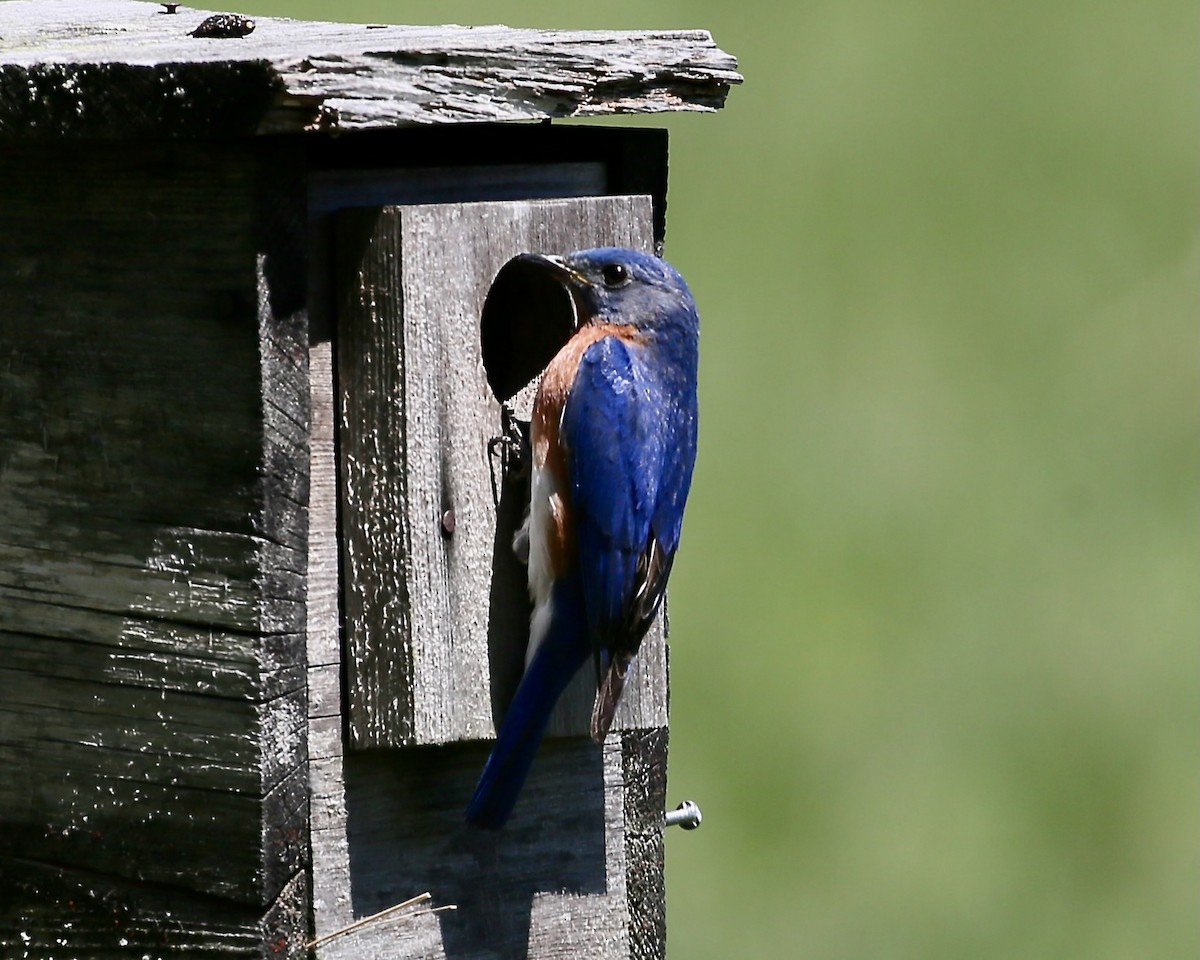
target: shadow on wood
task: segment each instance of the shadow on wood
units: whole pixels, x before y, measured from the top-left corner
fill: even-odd
[[[476,957],[484,944],[491,956],[524,958],[529,952],[531,911],[545,894],[557,898],[610,893],[606,867],[604,753],[586,738],[546,742],[513,819],[504,831],[486,832],[464,827],[461,813],[488,751],[486,744],[410,748],[402,751],[372,751],[345,756],[346,804],[353,917],[368,916],[420,892],[430,890],[436,904],[454,903],[459,909],[438,915],[446,958]],[[560,812],[553,819],[544,816],[546,809]]]
[[[528,639],[531,606],[527,586],[527,570],[517,557],[513,547],[513,539],[524,520],[530,497],[530,477],[528,473],[517,474],[497,460],[494,464],[500,496],[496,509],[496,530],[492,558],[492,576],[490,588],[487,643],[491,686],[491,705],[493,722],[498,729],[524,672],[524,654]]]

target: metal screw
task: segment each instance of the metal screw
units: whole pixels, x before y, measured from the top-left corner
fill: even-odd
[[[692,830],[698,828],[702,821],[702,814],[698,805],[694,801],[684,800],[675,810],[666,812],[664,819],[664,825],[668,827],[677,825],[686,830]]]
[[[454,534],[456,527],[456,517],[454,509],[448,509],[443,514],[441,518],[441,524],[444,535],[448,537]]]

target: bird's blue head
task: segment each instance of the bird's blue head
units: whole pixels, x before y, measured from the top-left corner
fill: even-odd
[[[614,324],[629,325],[648,335],[665,334],[695,338],[698,334],[699,321],[694,301],[686,282],[676,269],[661,258],[627,248],[601,247],[574,252],[562,257],[538,255],[524,255],[532,262],[539,263],[559,279],[570,293],[579,327],[585,324]]]

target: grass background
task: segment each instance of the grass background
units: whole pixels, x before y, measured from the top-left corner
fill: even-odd
[[[809,0],[794,4],[614,0],[598,5],[502,0],[421,5],[361,0],[246,0],[243,12],[329,19],[586,28],[705,27],[740,61],[747,80],[719,115],[655,117],[673,133],[668,255],[690,279],[703,313],[702,452],[672,589],[673,669],[672,801],[695,797],[707,816],[701,832],[668,838],[669,944],[673,958],[1186,958],[1200,953],[1197,821],[1198,645],[1197,268],[1198,20],[1194,2]]]

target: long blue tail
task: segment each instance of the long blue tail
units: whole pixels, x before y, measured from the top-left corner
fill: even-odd
[[[590,645],[575,604],[581,604],[581,597],[563,596],[564,591],[555,590],[556,609],[546,637],[526,670],[503,722],[497,739],[466,811],[467,822],[486,829],[500,829],[509,819],[536,755],[553,708],[573,676],[590,656]]]

